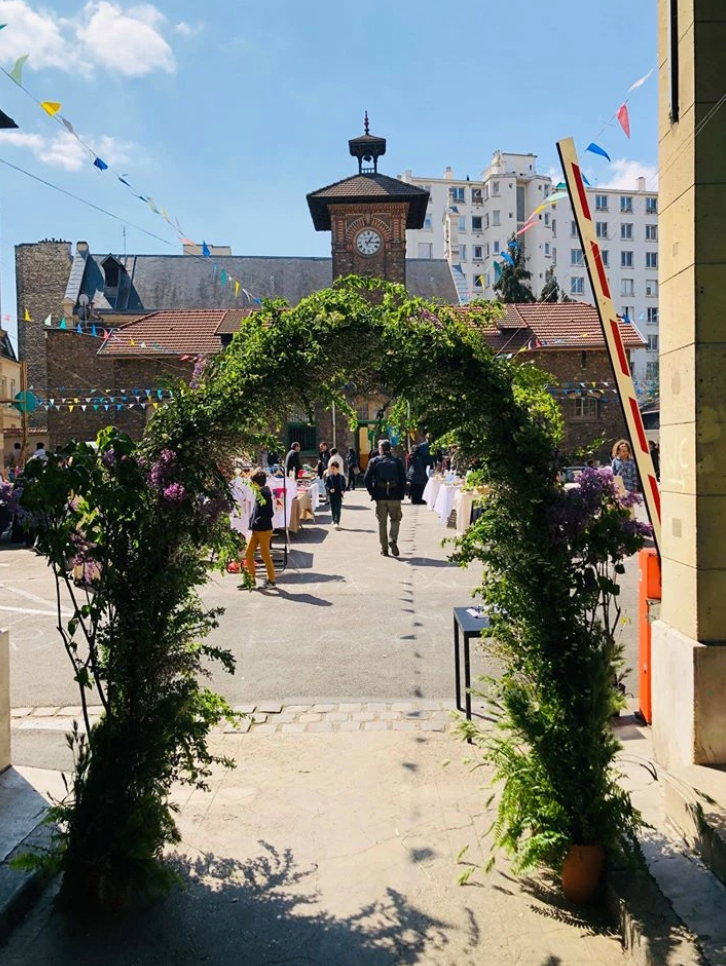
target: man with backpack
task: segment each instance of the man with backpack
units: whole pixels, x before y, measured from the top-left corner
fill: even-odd
[[[392,455],[390,440],[380,440],[378,444],[378,455],[369,462],[364,479],[364,483],[371,497],[376,503],[376,514],[379,525],[379,535],[381,546],[381,555],[389,556],[389,548],[394,557],[400,556],[397,542],[402,515],[401,504],[405,494],[406,482],[405,468],[401,459]],[[388,520],[390,516],[390,535],[388,531]]]

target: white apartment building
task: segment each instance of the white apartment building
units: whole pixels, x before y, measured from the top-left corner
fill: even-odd
[[[537,172],[535,154],[515,154],[497,151],[478,181],[456,179],[451,168],[447,168],[442,178],[417,177],[409,169],[400,179],[430,190],[430,200],[424,229],[408,231],[407,249],[410,257],[448,259],[462,304],[474,298],[495,298],[494,286],[502,260],[496,257],[505,250],[512,235],[525,226],[535,209],[557,189],[550,176]],[[649,347],[633,355],[635,385],[641,394],[658,376],[658,193],[646,189],[645,178],[638,178],[632,190],[587,187],[588,197],[607,270],[615,307],[638,327]],[[575,300],[593,302],[570,202],[568,198],[552,204],[534,217],[534,225],[516,238],[526,256],[532,291],[537,298],[545,284],[547,272],[551,267],[562,291]]]

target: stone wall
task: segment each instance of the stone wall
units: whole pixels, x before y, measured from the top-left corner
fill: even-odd
[[[0,629],[0,773],[11,764],[10,699],[9,635],[9,631]]]
[[[62,316],[62,303],[69,277],[72,261],[72,247],[70,242],[60,241],[43,241],[38,243],[17,245],[15,249],[19,354],[21,359],[28,362],[28,386],[42,390],[47,386],[47,374],[44,320],[50,315],[56,325]],[[30,420],[32,428],[45,428],[45,410],[39,410]],[[32,319],[29,323],[24,321],[26,309]]]

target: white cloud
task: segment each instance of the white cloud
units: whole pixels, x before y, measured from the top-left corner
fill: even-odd
[[[70,172],[79,171],[82,167],[92,165],[93,159],[77,139],[69,133],[61,131],[52,136],[16,131],[0,132],[0,144],[28,149],[41,161],[51,166],[58,167]],[[89,145],[95,153],[110,165],[115,166],[127,163],[131,158],[133,147],[130,143],[108,136],[93,138],[82,136],[85,143]]]
[[[645,177],[647,190],[654,191],[658,189],[658,171],[657,166],[644,164],[638,161],[623,158],[612,161],[609,175],[605,176],[599,186],[611,188],[637,190],[637,177]]]
[[[88,20],[77,31],[78,38],[85,46],[89,55],[96,64],[130,77],[141,77],[157,69],[172,73],[176,68],[173,52],[157,28],[164,18],[156,8],[149,4],[133,7],[126,14],[118,5],[107,0],[86,4],[84,12]]]
[[[181,21],[174,28],[177,33],[185,37],[190,38],[197,36],[203,32],[205,28],[203,23],[199,23],[192,25],[185,21]]]
[[[153,4],[143,3],[123,9],[119,4],[105,0],[93,0],[80,9],[75,17],[59,18],[51,11],[40,7],[34,8],[24,0],[0,0],[0,21],[8,25],[3,33],[0,60],[10,66],[18,56],[30,54],[25,70],[51,67],[88,76],[98,67],[130,77],[142,77],[158,69],[172,74],[176,68],[174,53],[160,30],[166,19]]]

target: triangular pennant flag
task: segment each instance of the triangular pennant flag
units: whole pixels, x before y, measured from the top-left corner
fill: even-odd
[[[44,325],[47,326],[51,326],[52,324],[52,314],[49,314],[45,320]]]
[[[130,188],[132,188],[131,187],[130,183],[126,180],[124,176],[118,176],[118,180],[123,184]]]
[[[32,320],[29,312],[26,306],[24,313],[24,321],[27,322],[31,322]]]
[[[584,181],[588,188],[592,188],[592,186],[585,176],[581,171],[580,174],[582,174],[582,180]]]
[[[58,102],[45,101],[40,103],[41,108],[42,108],[51,116],[55,116],[61,109],[62,105]]]
[[[110,334],[109,330],[104,330],[103,334],[103,338],[104,340],[108,340],[110,336]]]
[[[61,329],[65,330],[67,327],[66,320],[64,316],[60,321],[59,325],[59,329]]]
[[[508,248],[517,250],[519,247],[518,243],[514,240],[510,240],[508,243]]]
[[[226,286],[228,279],[228,274],[223,268],[220,273],[220,280],[222,287]]]
[[[99,170],[104,171],[108,169],[108,164],[99,157],[95,157],[94,162],[94,166],[96,166]]]
[[[592,141],[585,150],[591,153],[602,156],[610,162],[611,159],[607,152],[601,147]]]
[[[10,77],[20,86],[22,86],[22,73],[24,65],[30,55],[23,55],[17,59],[10,73]]]
[[[0,24],[0,30],[4,29],[7,25],[8,24]]]
[[[515,264],[514,260],[511,255],[507,252],[502,252],[500,257],[504,258],[513,268]]]
[[[95,324],[96,323],[93,323],[91,329],[91,334],[94,338],[98,336],[97,330]]]
[[[69,412],[72,412],[74,408],[75,408],[73,404],[70,404],[68,407]]]
[[[202,253],[203,257],[211,258],[211,253],[206,241],[203,241],[202,246]]]
[[[146,348],[146,343],[142,341],[140,345],[141,348]]]
[[[4,112],[0,110],[0,128],[5,130],[10,129],[17,129],[18,127],[17,123],[10,117]]]
[[[129,342],[130,347],[131,346],[135,346],[136,344],[135,340],[131,338]]]
[[[162,205],[161,211],[161,215],[166,222],[170,224],[171,224],[170,220],[165,208]]]
[[[240,288],[240,282],[236,280],[235,281],[234,285],[235,287],[235,296],[236,298],[239,294]]]
[[[150,207],[155,214],[159,214],[159,212],[152,198],[148,197],[144,199]]]
[[[643,85],[650,77],[654,73],[654,68],[652,68],[648,73],[632,84],[627,93],[630,94],[634,90]]]
[[[87,405],[83,404],[82,404],[80,408],[81,408],[83,412],[85,412],[87,408]]]
[[[77,136],[75,131],[70,121],[66,117],[61,117],[60,119],[62,123],[70,134],[74,136]]]
[[[76,328],[76,332],[80,334],[82,334],[83,330],[81,325],[82,324],[78,323]]]
[[[616,116],[624,132],[629,139],[630,137],[630,125],[628,109],[626,103],[624,103],[617,109]]]

